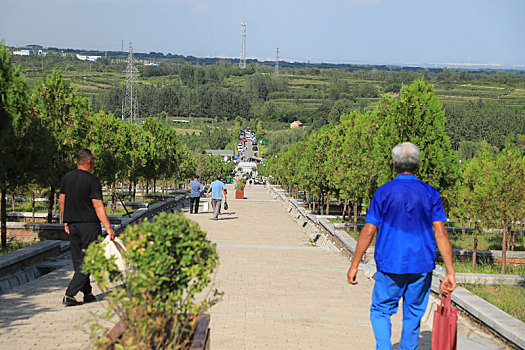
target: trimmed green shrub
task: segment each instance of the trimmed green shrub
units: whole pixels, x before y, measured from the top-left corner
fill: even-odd
[[[214,244],[207,240],[206,235],[195,222],[187,219],[180,213],[169,215],[162,213],[151,222],[145,221],[136,225],[128,226],[121,237],[127,249],[126,257],[131,267],[130,271],[124,274],[117,270],[115,262],[104,257],[104,245],[100,242],[92,244],[86,251],[84,271],[93,275],[101,289],[108,293],[109,309],[102,319],[111,320],[115,314],[126,324],[124,335],[116,342],[125,347],[148,348],[161,349],[184,348],[190,344],[192,321],[195,315],[203,312],[220,300],[221,294],[216,289],[204,296],[196,297],[210,282],[210,275],[218,263],[218,256]],[[97,319],[91,327],[93,344],[99,347],[107,343],[108,329],[103,327]]]

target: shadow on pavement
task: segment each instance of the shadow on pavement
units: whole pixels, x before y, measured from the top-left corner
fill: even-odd
[[[57,273],[52,273],[35,280],[15,288],[4,294],[0,295],[0,328],[4,334],[12,328],[16,328],[20,323],[20,321],[26,320],[37,314],[59,311],[65,309],[61,299],[71,278],[71,274]],[[45,294],[52,294],[53,298],[40,298]],[[72,270],[72,266],[58,270],[64,271]]]
[[[424,331],[420,332],[418,350],[430,350],[431,348],[432,336],[432,332],[427,330],[428,331]],[[398,349],[399,345],[399,342],[393,345],[393,350]]]

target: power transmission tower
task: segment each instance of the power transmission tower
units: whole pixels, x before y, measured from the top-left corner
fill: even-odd
[[[275,71],[275,75],[278,76],[279,74],[279,48],[277,48],[276,51],[276,56]]]
[[[242,23],[241,21],[242,33],[241,52],[240,63],[239,61],[239,66],[241,69],[245,69],[246,67],[246,28],[247,24],[244,20]]]
[[[138,102],[136,90],[136,86],[138,70],[134,65],[133,49],[131,41],[130,43],[129,52],[127,60],[126,77],[126,91],[125,98],[123,102],[122,113],[122,120],[128,122],[132,123],[137,121],[138,113]]]

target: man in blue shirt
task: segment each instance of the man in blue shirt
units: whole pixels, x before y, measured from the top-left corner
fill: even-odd
[[[221,204],[223,196],[226,197],[227,193],[226,187],[221,180],[222,179],[220,175],[217,175],[217,179],[212,182],[207,192],[207,197],[209,197],[210,190],[212,193],[212,198],[211,202],[213,210],[213,220],[217,220],[220,213]]]
[[[436,244],[439,249],[446,267],[446,274],[440,286],[441,291],[445,294],[452,292],[456,288],[455,273],[452,261],[452,251],[447,232],[444,225],[446,219],[438,190],[418,179],[414,174],[419,167],[420,157],[419,149],[413,143],[405,142],[394,147],[392,151],[392,161],[397,174],[396,178],[380,187],[375,193],[365,219],[366,224],[362,231],[357,244],[356,251],[347,275],[348,282],[353,285],[357,284],[356,277],[359,263],[379,227],[374,253],[377,268],[370,315],[376,342],[376,349],[392,349],[391,338],[391,315],[396,313],[399,300],[403,297],[403,328],[398,349],[417,349],[419,340],[420,321],[426,309],[436,255]]]
[[[200,176],[196,175],[189,185],[190,193],[190,214],[194,214],[193,213],[197,214],[198,213],[200,198],[202,187],[201,183],[199,181],[199,177]]]

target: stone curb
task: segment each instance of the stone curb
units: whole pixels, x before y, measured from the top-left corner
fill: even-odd
[[[452,301],[475,320],[484,325],[511,344],[520,349],[525,349],[525,323],[515,318],[508,314],[462,287],[457,287],[452,296]],[[307,213],[306,217],[311,220],[310,217],[315,217],[314,223],[318,224],[335,237],[353,254],[357,243],[351,236],[340,234],[328,220],[324,218],[319,220],[313,214]],[[439,294],[440,279],[444,277],[444,268],[437,266],[433,273],[431,289],[433,292]],[[368,277],[373,278],[375,274],[376,268],[373,259],[369,258],[370,262],[360,264],[359,269]],[[267,188],[271,191],[277,192],[283,201],[290,202],[292,211],[295,207],[299,213],[297,202],[286,197],[283,193],[279,193],[274,187],[267,183]],[[465,279],[475,279],[480,277],[480,274],[457,274],[455,275]],[[509,278],[504,277],[502,280],[515,280],[520,283],[525,280],[525,276],[512,276]],[[490,275],[487,279],[488,280],[493,276],[499,275]]]
[[[501,284],[508,285],[525,286],[525,276],[519,275],[511,275],[489,274],[463,273],[456,273],[456,283],[473,284],[479,284],[496,285]],[[442,266],[438,265],[434,268],[433,274],[443,280],[446,270]]]
[[[462,287],[457,287],[452,294],[452,301],[463,311],[464,311],[477,321],[490,329],[511,344],[520,349],[525,349],[525,324],[521,321],[515,318],[493,305]],[[440,278],[433,277],[431,289],[434,293],[439,294],[439,290]]]

